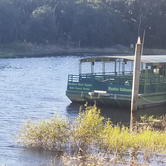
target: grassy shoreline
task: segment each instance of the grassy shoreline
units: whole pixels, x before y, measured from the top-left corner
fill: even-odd
[[[48,150],[53,150],[61,152],[60,159],[61,163],[63,163],[58,166],[64,165],[73,166],[85,165],[86,166],[121,165],[128,165],[132,166],[141,165],[153,165],[154,161],[158,163],[166,164],[166,143],[165,139],[166,135],[166,117],[161,117],[157,121],[153,116],[149,117],[146,116],[142,117],[140,122],[135,122],[131,132],[131,128],[120,123],[116,125],[111,122],[110,119],[106,119],[100,115],[100,110],[95,106],[86,106],[85,111],[84,109],[80,111],[77,118],[70,119],[56,115],[53,117],[36,121],[30,120],[26,121],[21,127],[16,136],[18,141],[19,145],[29,148],[38,148]],[[54,166],[53,162],[50,166]]]
[[[133,55],[134,53],[134,49],[127,48],[127,47],[107,48],[84,48],[67,46],[49,45],[39,45],[28,43],[14,43],[6,45],[1,45],[0,48],[0,58],[16,58],[33,57],[37,57],[54,56],[71,55],[75,55],[94,54],[98,55],[119,54],[129,54]],[[144,49],[143,54],[152,55],[166,55],[166,49]]]

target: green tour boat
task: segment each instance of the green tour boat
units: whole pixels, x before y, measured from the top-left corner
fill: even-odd
[[[72,102],[93,103],[95,102],[99,104],[126,107],[130,107],[131,105],[132,84],[133,80],[133,74],[134,56],[102,56],[98,57],[90,57],[79,59],[79,75],[72,75],[72,74],[68,76],[68,81],[66,95]],[[141,56],[140,73],[139,83],[138,102],[138,108],[159,105],[166,103],[166,55],[143,55]],[[83,68],[85,68],[85,72],[83,72]],[[89,71],[86,70],[89,68]]]

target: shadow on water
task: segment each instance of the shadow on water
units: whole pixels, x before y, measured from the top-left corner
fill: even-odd
[[[80,107],[84,104],[76,103],[71,103],[67,106],[66,110],[69,115],[72,115],[77,116],[79,112]]]
[[[140,116],[144,116],[145,115],[150,116],[154,115],[155,118],[166,115],[166,105],[158,105],[160,106],[156,106],[144,108],[138,110],[138,111],[133,113],[134,118],[137,120],[141,119],[140,118]]]
[[[108,106],[98,106],[98,107],[101,111],[101,116],[105,117],[106,118],[110,118],[110,119],[113,123],[114,124],[121,123],[126,125],[130,124],[130,120],[131,114],[129,113],[131,113],[129,108],[123,108]],[[154,117],[159,117],[165,115],[166,115],[166,105],[161,105],[163,106],[159,106],[144,108],[137,110],[139,111],[133,112],[133,118],[137,121],[141,120],[140,119],[140,116],[144,116],[145,115],[150,116],[154,115]],[[66,107],[68,108],[66,109],[69,116],[77,116],[80,108],[83,104],[76,103],[72,103]]]
[[[54,162],[54,165],[59,165],[60,161],[60,157],[62,154],[62,152],[60,151],[51,150],[47,150],[35,148],[20,148],[19,151],[18,156],[19,154],[19,158],[21,157],[23,159],[28,161],[28,162],[25,166],[39,165],[41,166],[52,165],[49,163]],[[22,163],[23,166],[24,166],[24,163]],[[19,162],[21,163],[21,161]]]

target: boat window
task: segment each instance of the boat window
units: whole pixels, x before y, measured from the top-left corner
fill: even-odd
[[[128,71],[126,72],[131,71],[133,70],[133,66],[132,61],[127,61],[129,62],[125,63],[124,67],[124,71]]]
[[[87,63],[82,63],[82,73],[91,73],[91,63],[89,62]]]
[[[96,62],[94,66],[94,72],[97,73],[102,73],[102,62]]]
[[[105,71],[111,73],[109,72],[114,72],[115,68],[115,62],[109,62],[105,63]]]
[[[159,68],[159,73],[162,77],[163,73],[163,65],[160,65]]]

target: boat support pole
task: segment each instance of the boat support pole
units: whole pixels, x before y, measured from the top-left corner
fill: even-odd
[[[91,62],[91,74],[95,73],[94,72],[94,62]]]
[[[138,98],[139,82],[140,69],[141,53],[141,48],[142,50],[141,40],[139,36],[138,38],[135,49],[134,65],[133,78],[132,91],[131,106],[131,112],[136,111],[137,111],[137,102]]]
[[[117,75],[117,71],[116,68],[117,66],[117,62],[115,58],[115,67],[114,72],[115,70],[115,75]]]
[[[79,62],[79,74],[81,74],[82,70],[82,62]]]
[[[102,74],[105,75],[105,62],[103,62],[102,67]]]

